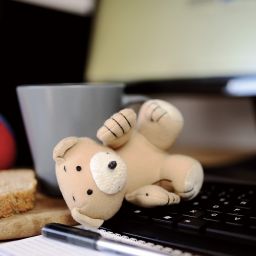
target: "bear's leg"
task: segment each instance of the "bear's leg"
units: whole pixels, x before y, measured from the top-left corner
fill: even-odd
[[[176,204],[180,202],[180,198],[177,194],[169,192],[161,187],[157,185],[146,185],[128,194],[126,194],[125,198],[127,201],[139,206],[149,208],[159,206],[174,204]]]
[[[161,100],[150,100],[143,104],[139,112],[138,119],[137,123],[138,131],[145,137],[154,145],[159,148],[165,150],[169,148],[173,143],[181,130],[183,126],[183,118],[179,110],[168,102]]]
[[[202,167],[200,163],[194,159],[190,157],[181,155],[171,155],[167,158],[163,164],[161,172],[161,179],[170,181],[174,191],[177,194],[183,199],[191,199],[195,197],[199,192],[201,188],[203,181],[203,171]]]

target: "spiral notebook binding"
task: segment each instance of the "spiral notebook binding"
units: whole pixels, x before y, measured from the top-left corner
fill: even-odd
[[[123,235],[119,233],[115,233],[107,230],[101,229],[99,231],[102,236],[106,238],[113,239],[117,241],[128,243],[132,245],[141,246],[141,247],[154,249],[160,252],[168,253],[171,256],[200,256],[189,252],[185,252],[181,250],[169,247],[165,247],[159,244],[156,244],[149,242],[124,235]]]

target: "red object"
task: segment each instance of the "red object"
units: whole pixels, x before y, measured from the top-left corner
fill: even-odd
[[[10,128],[7,123],[0,114],[0,170],[7,169],[8,169],[12,167],[15,161],[16,155],[16,144],[12,133]]]

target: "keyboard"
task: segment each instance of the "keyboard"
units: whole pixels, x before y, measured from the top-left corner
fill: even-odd
[[[135,206],[129,203],[125,202],[119,212],[111,219],[105,222],[101,229],[130,237],[135,239],[142,240],[164,246],[185,250],[192,253],[203,255],[256,255],[256,186],[236,184],[205,182],[200,192],[197,197],[190,201],[184,201],[177,205],[164,206],[148,209]]]

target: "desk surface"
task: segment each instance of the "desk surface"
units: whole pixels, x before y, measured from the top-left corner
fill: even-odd
[[[41,228],[46,224],[50,222],[56,222],[65,224],[70,225],[74,225],[76,222],[72,218],[68,209],[63,199],[58,199],[47,197],[39,193],[37,196],[35,208],[27,212],[21,214],[17,214],[6,218],[2,218],[0,222],[0,242],[7,239],[14,239],[27,237],[36,235],[40,234]]]

